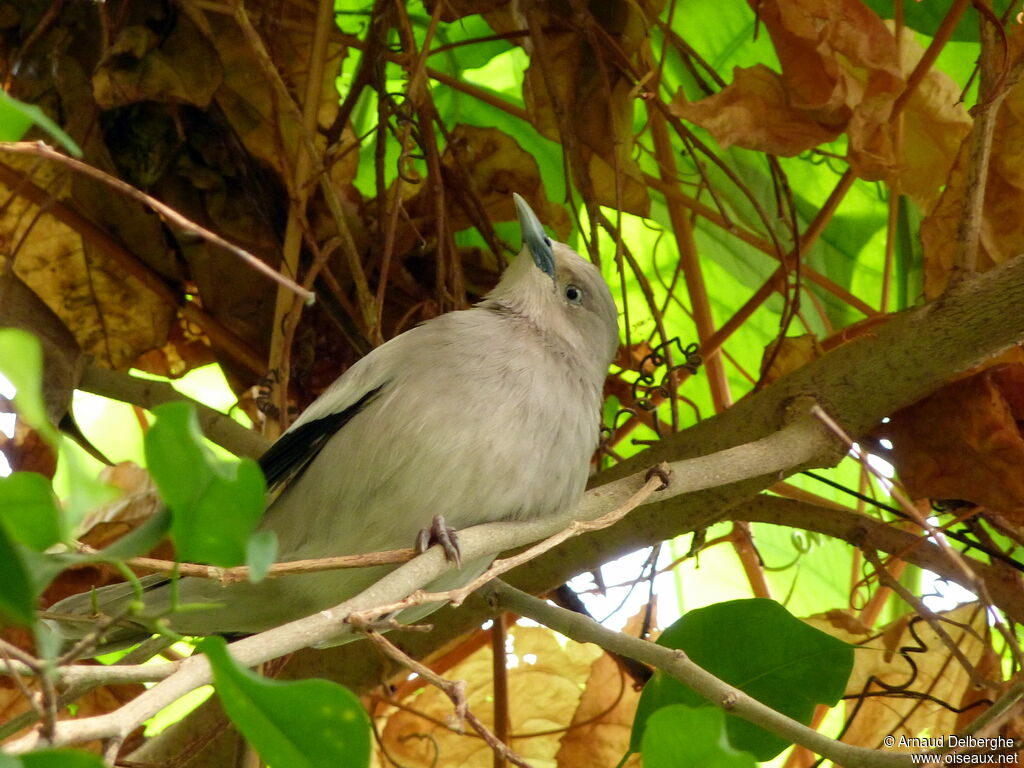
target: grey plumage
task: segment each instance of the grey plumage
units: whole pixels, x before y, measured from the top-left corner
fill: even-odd
[[[412,546],[418,533],[439,513],[456,530],[480,523],[557,514],[572,506],[583,492],[592,453],[597,445],[603,381],[618,342],[615,304],[599,271],[564,244],[551,242],[525,202],[516,195],[525,245],[492,292],[472,309],[444,314],[401,334],[357,362],[303,413],[261,461],[269,479],[282,489],[266,512],[263,527],[277,533],[281,560],[316,558]],[[216,608],[174,614],[169,625],[185,634],[254,633],[334,605],[362,591],[392,566],[288,576],[256,584],[240,583],[224,587],[212,580],[185,578],[179,581],[179,602],[218,604]],[[450,588],[474,578],[488,563],[477,560],[447,574],[430,588]],[[147,612],[165,609],[170,594],[166,584],[146,592]],[[124,599],[124,586],[98,591],[99,604],[110,609]],[[59,612],[88,612],[88,596],[75,596],[54,607]]]

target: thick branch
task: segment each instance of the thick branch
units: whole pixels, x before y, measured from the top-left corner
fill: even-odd
[[[251,666],[310,647],[336,641],[353,631],[347,620],[352,613],[367,611],[402,599],[428,584],[451,567],[439,547],[435,547],[395,570],[356,597],[337,606],[233,643],[230,652],[242,665]],[[836,443],[809,413],[805,402],[803,408],[794,411],[789,424],[772,435],[748,445],[737,446],[713,455],[670,464],[672,483],[658,498],[710,487],[768,471],[781,472],[793,463],[799,464],[834,455]],[[574,520],[586,521],[598,519],[626,503],[649,481],[644,473],[616,481],[589,492],[569,516],[520,522],[504,522],[476,526],[460,533],[460,550],[465,561],[477,560],[557,534]],[[105,715],[57,723],[52,741],[56,745],[79,743],[98,738],[123,738],[149,717],[195,688],[209,682],[212,674],[204,656],[188,658],[167,678],[120,709]],[[35,732],[8,745],[12,753],[32,749],[40,740]]]
[[[258,457],[269,447],[269,441],[257,432],[247,429],[226,415],[180,393],[167,383],[140,378],[92,364],[87,366],[78,385],[81,390],[149,409],[166,402],[181,401],[192,403],[196,410],[200,426],[205,436],[237,456]]]
[[[890,322],[812,362],[762,390],[747,397],[728,410],[658,442],[649,449],[595,477],[593,487],[662,461],[671,461],[757,440],[776,429],[780,410],[796,396],[811,395],[848,434],[858,437],[900,408],[917,401],[960,372],[985,361],[1024,339],[1024,314],[1018,310],[1024,300],[1024,258],[1019,257],[953,287],[940,301],[895,315]]]

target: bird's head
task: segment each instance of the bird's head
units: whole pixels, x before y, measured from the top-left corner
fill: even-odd
[[[523,198],[513,193],[522,231],[523,248],[503,274],[498,284],[485,298],[483,306],[500,307],[522,315],[543,332],[559,339],[582,358],[599,366],[602,378],[615,354],[618,344],[617,310],[610,291],[599,270],[565,244],[552,241],[545,233],[540,221]]]

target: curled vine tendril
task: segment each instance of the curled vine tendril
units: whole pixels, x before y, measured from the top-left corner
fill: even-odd
[[[674,383],[678,372],[685,370],[692,375],[696,373],[703,362],[697,342],[684,346],[678,337],[674,337],[654,348],[635,366],[639,376],[631,383],[630,391],[634,404],[630,407],[624,407],[615,413],[610,425],[601,428],[601,448],[607,447],[618,432],[623,423],[641,411],[653,413],[663,401],[675,398],[689,404],[694,410],[699,421],[700,415],[694,403],[676,394]],[[664,437],[660,420],[656,417],[650,420],[659,439]],[[676,363],[672,351],[674,345],[683,361]]]

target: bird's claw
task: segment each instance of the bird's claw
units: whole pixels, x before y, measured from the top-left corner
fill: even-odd
[[[418,553],[422,553],[436,543],[441,546],[448,561],[455,564],[456,568],[461,568],[461,554],[456,530],[447,526],[444,517],[437,514],[433,519],[431,525],[421,530],[418,535],[415,548]]]

